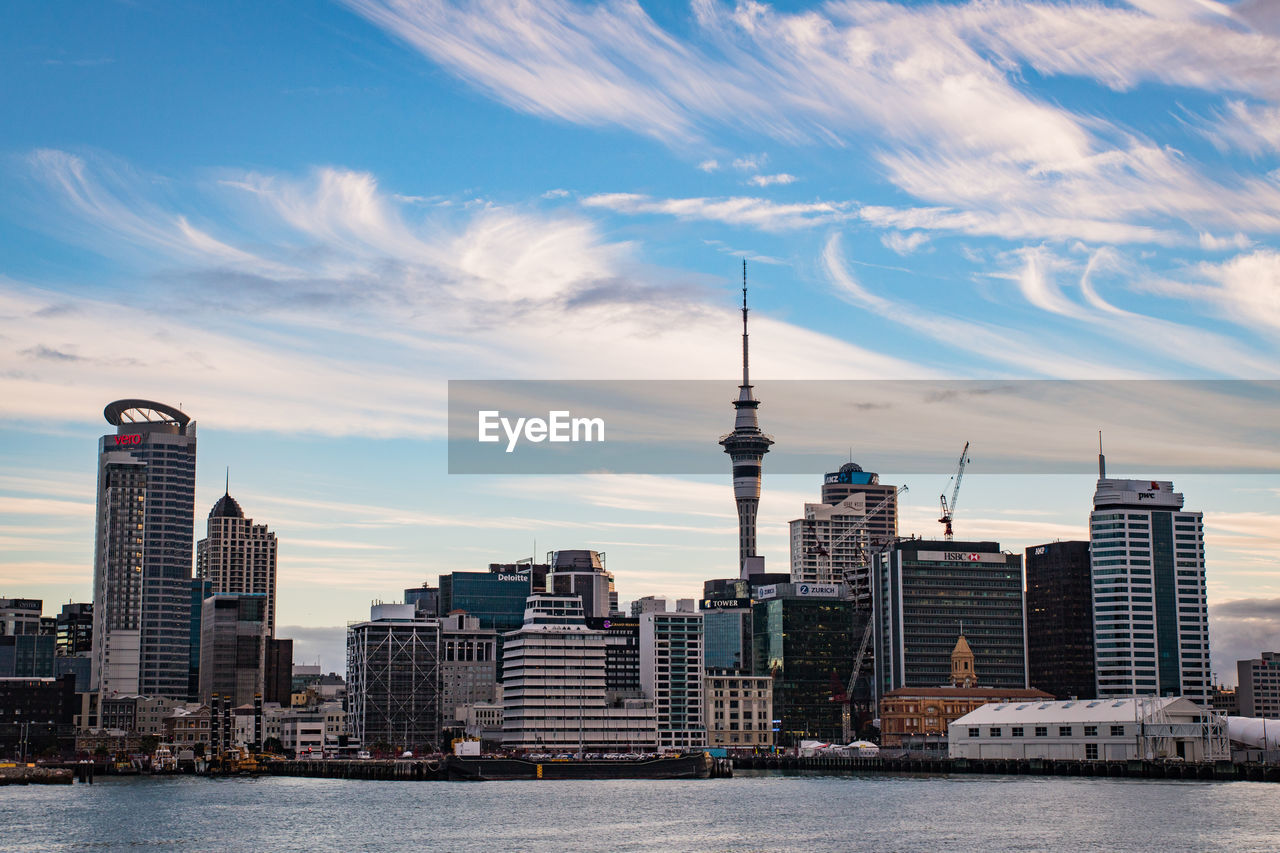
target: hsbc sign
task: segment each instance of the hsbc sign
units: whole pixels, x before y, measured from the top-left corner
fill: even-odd
[[[997,563],[1003,565],[1006,561],[1006,556],[1001,553],[957,551],[922,551],[917,554],[919,561],[937,562]]]

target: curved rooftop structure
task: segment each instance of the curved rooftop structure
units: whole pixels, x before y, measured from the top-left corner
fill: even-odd
[[[121,427],[131,427],[144,424],[158,424],[173,427],[185,427],[191,422],[191,418],[176,407],[152,401],[139,399],[124,399],[109,403],[104,409],[104,416],[110,425]]]
[[[859,472],[863,472],[864,469],[858,464],[853,462],[849,462],[842,465],[839,470],[839,473]]]
[[[235,518],[244,519],[244,514],[237,501],[228,494],[224,494],[215,504],[212,509],[209,516],[211,518]]]

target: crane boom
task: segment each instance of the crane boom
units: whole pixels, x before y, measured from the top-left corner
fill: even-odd
[[[967,440],[960,456],[956,474],[953,477],[954,486],[952,490],[951,499],[949,503],[945,494],[940,495],[941,513],[939,520],[944,526],[944,538],[949,541],[953,539],[953,532],[952,523],[961,483],[968,460],[967,453],[970,444]]]
[[[825,553],[827,560],[827,575],[831,575],[835,548],[843,543],[852,536],[865,528],[872,518],[881,512],[891,503],[895,502],[900,495],[908,491],[908,486],[899,486],[893,494],[886,497],[877,504],[860,519],[849,526],[847,530],[836,539],[828,543],[825,547],[819,543],[816,547],[815,552],[821,554]]]

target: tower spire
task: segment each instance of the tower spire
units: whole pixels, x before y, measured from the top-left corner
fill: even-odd
[[[742,308],[743,330],[743,377],[742,386],[746,388],[750,387],[749,375],[748,338],[748,315],[747,292],[747,263],[744,257],[743,262],[743,303]]]
[[[229,464],[226,468],[226,479],[224,493],[225,494],[229,495]]]

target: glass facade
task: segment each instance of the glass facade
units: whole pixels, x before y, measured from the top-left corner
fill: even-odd
[[[455,572],[440,576],[438,595],[440,617],[459,610],[479,620],[479,628],[497,631],[498,651],[496,671],[501,680],[502,670],[504,634],[523,628],[526,599],[531,595],[532,583],[529,574],[512,574],[500,572]]]
[[[837,599],[781,597],[757,602],[753,607],[753,653],[755,674],[773,676],[773,714],[777,724],[776,743],[784,746],[797,744],[802,738],[838,742],[843,734],[842,715],[843,703],[832,701],[833,694],[843,693],[848,682],[861,630],[854,603]]]
[[[1094,699],[1096,694],[1094,654],[1090,544],[1086,541],[1063,541],[1030,547],[1026,550],[1027,618],[1028,663],[1030,686],[1049,692],[1059,699]]]
[[[752,664],[750,643],[751,633],[751,618],[749,609],[738,610],[703,610],[705,642],[705,665],[709,668],[749,672]]]

